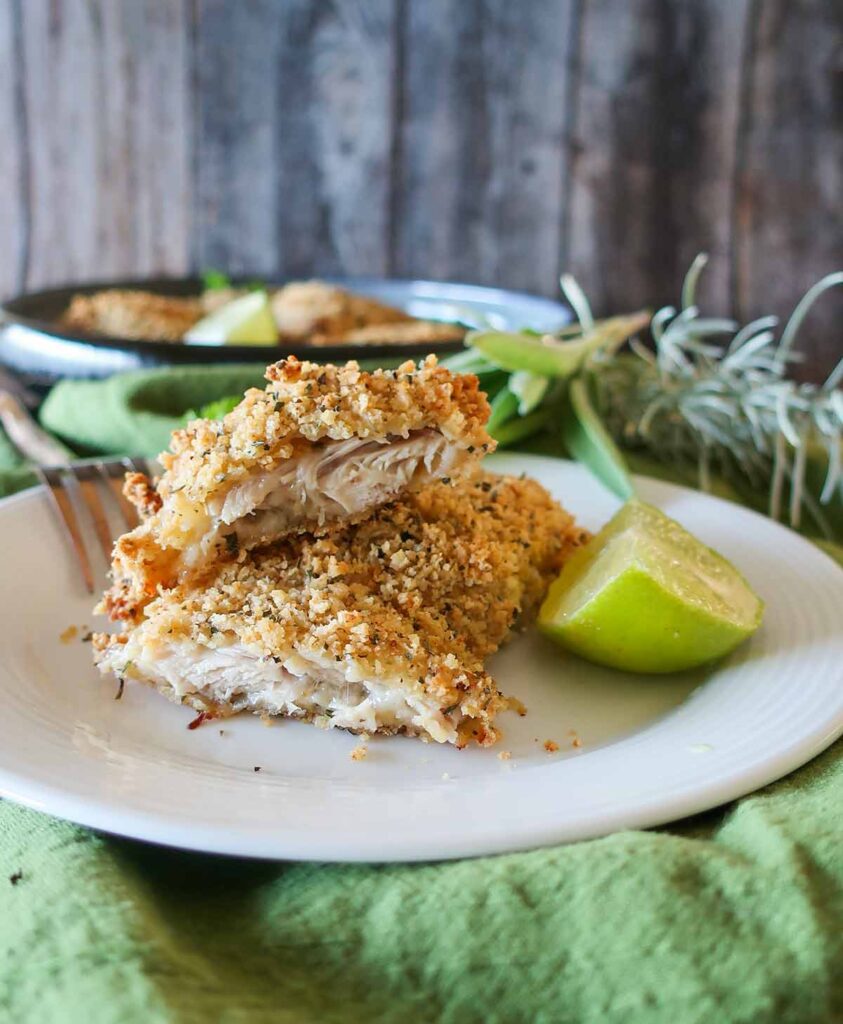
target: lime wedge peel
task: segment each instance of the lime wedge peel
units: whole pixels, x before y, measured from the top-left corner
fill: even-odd
[[[693,668],[724,656],[759,628],[764,605],[735,567],[659,510],[633,499],[594,537],[570,559],[548,593],[539,615],[539,629],[568,649],[589,660],[623,670],[644,673],[665,673]]]
[[[189,344],[232,345],[274,345],[278,339],[278,331],[266,291],[255,291],[228,302],[213,313],[199,321],[185,334],[184,341]]]

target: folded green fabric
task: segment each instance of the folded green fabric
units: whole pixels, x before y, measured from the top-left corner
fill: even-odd
[[[0,806],[0,1020],[22,1024],[202,1022],[321,1024],[333,1022],[406,1022],[594,1024],[810,1024],[843,1020],[840,968],[843,859],[839,820],[843,759],[833,750],[788,779],[736,804],[669,830],[622,833],[603,839],[528,853],[442,864],[380,867],[272,864],[170,851],[107,837],[9,805]]]
[[[843,910],[843,846],[840,817],[843,789],[843,743],[759,794],[675,826],[515,855],[442,864],[379,867],[272,864],[178,852],[102,835],[0,802],[0,1020],[1,1024],[209,1022],[228,1024],[367,1022],[658,1022],[673,1024],[827,1022],[843,1019],[841,914]],[[104,382],[65,382],[55,389],[42,409],[42,422],[78,451],[155,455],[186,410],[261,382],[262,366],[130,374]],[[25,480],[26,471],[0,439],[0,481],[9,491]]]
[[[96,454],[155,456],[167,448],[171,431],[185,418],[185,413],[226,395],[241,394],[250,387],[262,387],[266,382],[264,378],[265,363],[168,368],[164,370],[142,371],[116,375],[104,381],[64,380],[50,392],[40,410],[40,419],[43,426],[80,452]]]

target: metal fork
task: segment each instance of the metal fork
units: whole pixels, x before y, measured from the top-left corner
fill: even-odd
[[[128,529],[134,528],[140,520],[135,509],[121,491],[126,471],[140,472],[149,475],[150,469],[146,460],[139,458],[118,459],[71,463],[53,466],[35,466],[35,471],[49,493],[52,504],[79,563],[88,592],[93,593],[95,589],[94,574],[91,561],[71,496],[71,489],[76,488],[87,513],[107,563],[111,561],[113,542],[108,518],[101,497],[101,491],[107,491],[111,500],[116,500]]]
[[[0,369],[0,422],[8,438],[24,457],[32,462],[34,470],[46,488],[65,534],[78,560],[87,589],[92,594],[95,589],[93,568],[70,492],[75,490],[87,513],[107,563],[111,561],[113,541],[107,515],[101,499],[101,490],[107,491],[112,504],[117,503],[127,527],[131,529],[139,523],[139,516],[122,491],[123,478],[128,470],[151,475],[149,462],[140,458],[130,458],[71,461],[69,453],[38,425],[27,409],[27,395],[20,384]]]

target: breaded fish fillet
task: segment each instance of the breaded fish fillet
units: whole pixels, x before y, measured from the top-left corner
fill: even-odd
[[[281,342],[319,346],[347,344],[436,344],[462,340],[467,330],[458,324],[417,319],[401,310],[317,280],[290,283],[271,292],[271,303]],[[235,287],[206,290],[200,298],[203,309],[207,314],[247,293],[247,289]]]
[[[401,310],[350,292],[319,280],[290,282],[273,293],[271,300],[272,309],[282,341],[300,342],[305,341],[315,345],[328,345],[341,341],[348,332],[358,328],[387,323],[412,322],[414,318]]]
[[[535,481],[479,473],[455,484],[434,483],[380,510],[369,519],[320,538],[302,535],[222,566],[200,581],[165,593],[147,606],[145,621],[114,637],[95,637],[96,660],[101,671],[150,683],[171,699],[215,717],[246,710],[262,715],[295,717],[356,731],[423,735],[439,742],[492,744],[497,737],[494,716],[512,705],[484,669],[483,660],[501,645],[515,625],[532,617],[550,581],[584,536],[570,517]]]
[[[428,344],[432,345],[463,340],[466,330],[457,324],[435,321],[413,320],[408,322],[376,324],[356,328],[335,339],[330,339],[324,343],[371,344]]]
[[[456,477],[495,447],[484,427],[490,410],[476,377],[451,373],[430,357],[418,366],[411,361],[392,371],[363,372],[354,361],[340,367],[309,363],[290,358],[267,368],[268,387],[247,392],[242,402],[221,421],[197,420],[173,434],[170,451],[159,457],[166,470],[155,491],[133,476],[127,492],[147,517],[139,527],[117,540],[113,563],[114,586],[104,601],[111,617],[132,619],[160,586],[169,588],[210,563],[299,532],[321,532],[345,521],[356,521],[397,496],[437,478]]]
[[[76,294],[62,318],[62,324],[69,329],[115,337],[131,338],[141,340],[179,342],[183,336],[202,316],[202,307],[198,298],[167,296],[138,290],[108,289],[90,295]]]

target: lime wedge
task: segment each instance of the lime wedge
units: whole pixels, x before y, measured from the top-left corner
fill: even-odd
[[[188,344],[234,345],[274,345],[278,339],[278,331],[272,312],[268,295],[265,291],[255,291],[231,301],[196,323],[183,337]]]
[[[664,673],[692,668],[725,655],[753,633],[761,623],[763,604],[737,569],[656,508],[631,499],[598,534],[573,555],[549,590],[537,620],[541,631],[570,650],[591,661],[628,671],[647,673]]]

